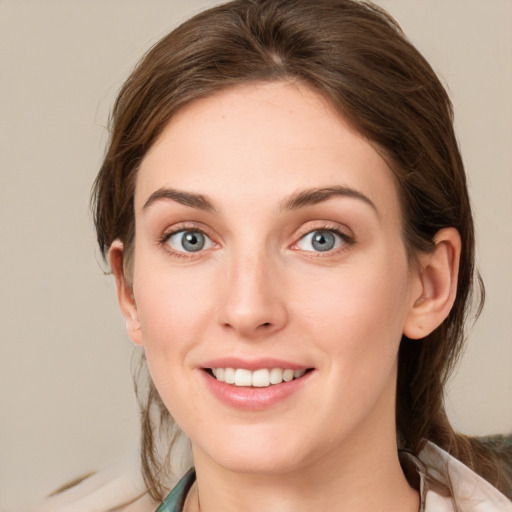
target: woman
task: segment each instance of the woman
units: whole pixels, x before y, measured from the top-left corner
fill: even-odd
[[[100,247],[115,274],[119,300],[131,340],[143,347],[151,379],[143,412],[143,469],[148,491],[159,511],[268,510],[512,510],[509,500],[477,474],[508,493],[511,479],[500,466],[499,456],[476,441],[455,434],[443,410],[443,386],[461,350],[474,277],[474,231],[464,172],[453,129],[450,100],[436,76],[389,16],[373,5],[347,0],[236,1],[200,14],[171,33],[151,50],[123,86],[114,109],[110,146],[94,187],[95,219]],[[167,497],[169,451],[155,439],[163,430],[172,441],[174,420],[190,439],[195,470],[187,474]]]

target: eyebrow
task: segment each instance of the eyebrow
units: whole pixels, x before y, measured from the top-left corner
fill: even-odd
[[[378,216],[378,210],[374,203],[364,194],[352,188],[344,186],[334,186],[301,190],[293,194],[282,203],[281,210],[295,210],[307,206],[318,204],[336,196],[354,198],[362,201],[370,206]],[[213,203],[207,196],[200,194],[182,191],[165,187],[159,189],[152,193],[143,206],[144,211],[154,203],[161,200],[171,200],[183,205],[193,208],[209,212],[215,212],[217,211]]]
[[[368,197],[359,191],[349,187],[343,186],[331,186],[333,187],[328,187],[300,190],[292,195],[285,201],[283,203],[281,208],[285,210],[295,210],[306,206],[318,204],[336,196],[347,197],[360,200],[367,204],[379,215],[377,207]]]
[[[161,200],[171,200],[188,207],[210,212],[215,212],[216,210],[211,200],[205,195],[187,192],[169,188],[160,188],[151,194],[145,203],[142,209],[145,210],[154,203]]]

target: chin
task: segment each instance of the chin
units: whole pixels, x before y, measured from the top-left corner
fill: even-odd
[[[258,456],[251,454],[237,454],[225,453],[218,456],[215,462],[230,472],[241,474],[262,475],[280,475],[292,472],[301,466],[300,461],[291,459],[283,454],[263,454],[259,453]]]
[[[284,474],[296,470],[310,461],[313,450],[302,442],[290,435],[263,433],[260,427],[259,431],[248,432],[243,429],[236,434],[227,436],[221,440],[217,438],[214,443],[210,442],[202,449],[193,445],[194,458],[201,456],[200,451],[216,464],[231,472],[243,474]]]

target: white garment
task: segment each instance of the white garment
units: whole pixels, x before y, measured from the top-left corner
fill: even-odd
[[[99,471],[78,484],[62,492],[43,500],[27,510],[27,512],[154,512],[159,505],[146,492],[140,468],[139,445],[132,450],[116,464]],[[169,482],[169,486],[173,487],[179,479],[192,465],[190,443],[187,437],[183,435],[179,435],[173,447],[171,461],[172,473],[177,476]]]
[[[139,458],[137,452],[133,451],[116,464],[101,470],[74,486],[62,492],[49,497],[29,509],[30,512],[105,512],[119,508],[119,512],[154,512],[157,506],[144,491],[144,486],[141,475]],[[128,506],[121,505],[131,502]]]
[[[490,484],[462,463],[437,446],[429,442],[419,455],[420,461],[424,464],[427,475],[439,482],[451,490],[452,496],[443,496],[432,488],[426,493],[425,512],[512,512],[512,501],[508,500],[505,496]]]
[[[512,502],[490,484],[459,461],[435,445],[429,442],[418,457],[423,466],[426,476],[425,512],[512,512]],[[143,486],[139,471],[137,458],[133,457],[130,461],[123,461],[122,465],[99,472],[72,488],[46,500],[33,510],[40,512],[106,512],[115,508],[117,512],[153,512],[158,507],[143,491]],[[430,479],[438,482],[447,489],[451,489],[452,496],[448,496],[433,485],[429,484]],[[130,505],[121,505],[135,499]]]

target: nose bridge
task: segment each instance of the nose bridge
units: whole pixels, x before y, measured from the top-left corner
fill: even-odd
[[[275,332],[283,327],[287,319],[286,305],[283,294],[283,290],[277,278],[279,273],[279,261],[275,254],[261,244],[257,247],[248,244],[243,247],[234,248],[227,266],[223,302],[221,306],[220,320],[223,325],[236,331],[241,336],[251,338],[262,334]]]

